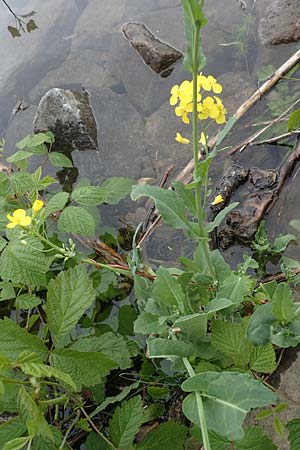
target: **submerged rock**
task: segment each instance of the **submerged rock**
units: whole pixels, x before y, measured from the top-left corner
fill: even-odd
[[[122,30],[124,35],[132,47],[136,49],[147,65],[149,65],[154,72],[160,73],[171,66],[182,57],[182,53],[165,43],[156,38],[144,24],[140,23],[128,23],[122,26]]]
[[[300,40],[300,22],[299,18],[300,0],[271,0],[260,22],[260,33],[263,45],[277,45],[287,43],[296,42]]]
[[[55,136],[55,143],[52,149],[66,152],[70,152],[75,149],[82,150],[97,150],[98,146],[97,139],[97,126],[89,100],[89,95],[87,91],[83,91],[79,92],[75,91],[53,88],[44,95],[39,104],[37,112],[34,118],[34,133],[48,131],[52,131]]]

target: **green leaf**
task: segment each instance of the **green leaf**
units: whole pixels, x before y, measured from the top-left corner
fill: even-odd
[[[18,309],[32,309],[40,304],[41,304],[41,299],[32,294],[22,294],[16,298],[15,305]]]
[[[287,423],[286,428],[288,430],[289,436],[290,450],[299,450],[300,448],[300,419],[293,419]]]
[[[276,433],[282,438],[284,437],[284,433],[285,429],[284,425],[280,419],[276,414],[273,419],[273,426]]]
[[[124,305],[119,308],[118,317],[118,333],[119,333],[124,336],[133,336],[134,334],[134,321],[137,319],[138,315],[136,310],[133,306],[129,305]]]
[[[184,444],[187,434],[187,429],[184,425],[177,423],[172,420],[168,420],[170,421],[161,424],[152,431],[146,435],[146,437],[137,445],[136,450],[160,450],[164,449],[181,450],[184,448]]]
[[[82,207],[74,206],[68,206],[62,212],[58,221],[58,229],[63,232],[82,235],[87,236],[95,235],[95,221],[92,215]]]
[[[261,428],[256,426],[252,426],[245,431],[245,435],[243,439],[236,442],[235,447],[236,450],[277,450],[277,446],[273,442],[270,437],[265,434]]]
[[[288,125],[288,129],[289,133],[291,131],[298,130],[300,127],[300,109],[296,109],[298,110],[293,111],[290,116],[289,118]]]
[[[2,450],[19,450],[24,449],[25,445],[30,441],[30,437],[21,437],[12,440],[8,442],[3,446]]]
[[[61,192],[56,194],[50,199],[48,203],[42,211],[43,213],[43,217],[46,218],[50,215],[58,211],[62,211],[65,206],[69,198],[69,194],[65,192]]]
[[[257,307],[251,317],[248,328],[247,332],[247,336],[251,343],[255,345],[265,345],[270,342],[271,338],[272,330],[272,325],[275,320],[275,318],[272,312],[272,303],[268,303],[261,306]]]
[[[1,237],[0,238],[0,252],[2,252],[2,251],[6,246],[8,243],[9,242],[5,239]]]
[[[205,307],[205,312],[208,313],[220,311],[220,310],[225,309],[233,305],[234,304],[231,300],[224,298],[214,298],[213,300],[208,303]]]
[[[185,309],[185,296],[182,289],[180,283],[177,278],[171,275],[169,271],[165,268],[161,266],[158,270],[156,274],[156,278],[153,284],[153,293],[154,297],[158,300],[163,309],[168,313],[168,307],[176,308],[183,313]]]
[[[11,359],[15,359],[23,352],[35,352],[37,356],[41,358],[45,358],[48,352],[48,349],[38,337],[28,332],[12,321],[6,317],[2,320],[0,320],[0,353],[7,357]]]
[[[276,355],[273,347],[271,343],[264,346],[257,346],[253,348],[250,357],[250,366],[252,370],[262,373],[271,373],[277,368],[276,361]]]
[[[123,337],[116,336],[113,332],[108,332],[98,336],[82,338],[77,341],[73,343],[71,348],[78,351],[100,352],[116,363],[123,370],[128,369],[132,364],[129,353],[128,348],[125,341]]]
[[[258,81],[264,81],[271,77],[275,71],[276,73],[276,68],[274,65],[268,64],[270,65],[265,65],[260,68],[257,72]]]
[[[128,178],[117,177],[113,177],[106,180],[101,184],[101,188],[105,197],[105,202],[112,205],[116,204],[130,193],[132,187],[136,182],[135,180]]]
[[[26,172],[16,172],[11,175],[10,179],[12,187],[16,193],[16,194],[21,196],[25,194],[35,188],[35,183],[33,179],[32,175]]]
[[[241,303],[244,299],[245,296],[249,294],[251,290],[252,282],[247,275],[238,275],[232,272],[225,280],[221,282],[220,286],[217,292],[217,298],[225,298],[232,301],[234,303]]]
[[[293,320],[294,312],[294,304],[291,290],[287,283],[282,283],[278,285],[272,300],[272,304],[273,308],[272,307],[273,314],[277,320],[286,322],[290,322]]]
[[[154,338],[150,337],[147,341],[149,350],[149,358],[160,358],[179,357],[183,357],[192,356],[195,352],[193,345],[180,341],[176,341],[159,338]]]
[[[175,321],[174,326],[180,328],[188,337],[188,341],[196,344],[200,341],[206,336],[207,330],[207,314],[203,313],[196,313],[191,315],[181,317]]]
[[[69,168],[73,167],[73,164],[71,160],[66,156],[62,153],[54,152],[50,152],[49,155],[49,159],[51,164],[55,167],[62,167]]]
[[[291,241],[296,240],[296,236],[291,234],[286,234],[288,235],[281,235],[276,238],[272,247],[272,251],[278,253],[280,253],[284,251],[287,247]]]
[[[5,443],[21,436],[26,432],[26,428],[25,424],[21,421],[19,417],[8,420],[0,425],[0,445],[2,449]]]
[[[175,192],[171,190],[166,190],[155,186],[145,185],[135,185],[132,189],[131,197],[134,201],[141,197],[146,196],[151,198],[155,203],[156,207],[161,215],[166,224],[177,229],[188,229],[189,227],[188,221],[184,213],[185,209],[185,205],[182,199],[178,198]]]
[[[83,205],[84,206],[96,206],[102,204],[106,202],[106,197],[105,193],[102,188],[103,187],[95,186],[82,186],[74,189],[71,195],[71,199],[79,204]]]
[[[8,162],[11,163],[16,163],[27,159],[31,157],[33,153],[31,153],[21,150],[18,151],[8,158],[7,159]]]
[[[134,329],[135,333],[148,334],[160,334],[164,332],[168,329],[168,326],[164,323],[160,323],[159,318],[160,320],[160,316],[151,313],[143,312],[145,313],[140,314],[134,324]]]
[[[68,339],[70,333],[86,310],[92,305],[96,295],[92,281],[88,275],[85,267],[81,265],[60,273],[56,278],[50,281],[47,295],[46,310],[47,320],[51,334],[56,346],[63,346],[65,341]]]
[[[138,389],[140,382],[138,381],[126,387],[117,395],[112,397],[106,397],[105,401],[96,408],[90,416],[91,418],[93,417],[100,412],[104,410],[107,406],[117,402],[122,402],[132,390]]]
[[[48,366],[44,364],[32,362],[28,362],[26,363],[18,364],[21,370],[28,375],[34,376],[36,378],[40,378],[44,377],[49,378],[55,378],[75,391],[76,390],[76,386],[73,381],[71,377],[68,373],[65,373],[54,367]]]
[[[110,371],[118,367],[118,365],[113,361],[100,352],[81,352],[71,349],[59,349],[52,352],[50,357],[52,365],[61,371],[69,374],[76,385],[78,390],[83,386],[87,387],[96,385],[101,383],[104,377],[110,373]]]
[[[240,323],[238,324],[227,322],[220,320],[214,320],[212,323],[212,345],[217,349],[223,353],[234,361],[236,365],[246,367],[249,361],[250,355],[249,356],[251,345],[247,340],[245,336],[245,328],[244,324]]]
[[[125,402],[123,402],[121,406],[116,409],[109,423],[109,428],[110,432],[111,440],[115,447],[121,450],[128,450],[132,448],[133,441],[135,436],[139,429],[143,421],[143,410],[142,401],[140,396],[137,396]]]
[[[0,275],[3,280],[22,284],[35,286],[42,285],[46,285],[46,274],[49,270],[50,260],[42,251],[42,245],[38,239],[31,237],[27,237],[24,240],[27,244],[16,239],[12,241],[10,241],[0,256]]]
[[[207,223],[206,228],[207,232],[209,233],[212,231],[222,223],[228,213],[233,210],[237,205],[238,207],[239,202],[234,202],[232,203],[224,208],[224,209],[220,211],[212,222]]]
[[[253,408],[262,407],[277,401],[277,397],[272,391],[268,389],[261,383],[247,374],[243,374],[236,372],[224,372],[220,373],[212,372],[205,372],[207,373],[198,374],[184,381],[181,387],[186,392],[193,392],[183,401],[183,411],[187,418],[200,427],[198,407],[196,397],[197,391],[202,397],[205,417],[208,429],[212,430],[231,440],[238,440],[242,438],[244,434],[242,425],[247,413]]]

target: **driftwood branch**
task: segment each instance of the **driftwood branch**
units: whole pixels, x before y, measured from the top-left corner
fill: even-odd
[[[300,62],[300,50],[299,50],[293,55],[261,86],[239,107],[233,116],[236,122],[244,116],[252,107],[265,94],[290,70],[298,63]],[[183,184],[187,184],[191,182],[193,176],[194,164],[194,160],[193,158],[177,176],[175,180],[182,182]],[[150,236],[156,227],[160,222],[162,216],[156,215],[152,223],[148,227],[144,234],[139,241],[139,244],[144,243],[146,239]],[[218,134],[209,139],[208,146],[210,148],[215,146],[218,138]],[[204,156],[199,152],[199,161]],[[255,139],[261,134],[255,135]]]

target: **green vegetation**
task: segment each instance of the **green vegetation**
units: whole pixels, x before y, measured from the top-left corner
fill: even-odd
[[[61,191],[55,179],[43,173],[47,160],[55,167],[72,167],[72,161],[64,155],[50,151],[55,137],[49,132],[26,137],[17,144],[18,151],[6,160],[10,164],[0,172],[0,279],[2,318],[0,322],[0,412],[12,416],[0,426],[0,445],[3,450],[59,450],[76,448],[83,441],[87,450],[117,449],[122,450],[175,450],[203,448],[207,450],[276,450],[276,446],[259,426],[242,427],[247,413],[254,408],[269,407],[257,416],[260,421],[272,415],[276,432],[282,436],[287,431],[292,450],[299,449],[300,422],[298,418],[284,425],[279,414],[288,406],[281,403],[267,380],[280,364],[280,350],[300,344],[300,302],[295,290],[299,283],[300,263],[281,256],[288,244],[298,238],[294,235],[280,236],[271,244],[262,224],[252,245],[253,252],[233,271],[219,251],[210,249],[210,234],[238,203],[228,205],[210,223],[206,221],[205,210],[208,200],[208,172],[219,146],[235,122],[231,118],[220,133],[215,148],[208,150],[205,122],[209,118],[222,125],[225,121],[226,110],[220,98],[222,87],[213,76],[200,73],[206,61],[200,47],[200,30],[207,23],[198,0],[182,0],[186,27],[187,47],[185,66],[194,78],[172,87],[170,103],[185,124],[192,123],[192,139],[177,134],[176,139],[184,145],[192,143],[194,156],[194,180],[188,185],[175,182],[172,190],[138,184],[127,178],[108,179],[98,187],[81,183],[70,193]],[[193,257],[180,257],[181,269],[160,267],[155,273],[141,258],[135,235],[132,250],[123,263],[108,264],[95,253],[87,255],[83,247],[99,232],[98,205],[117,203],[130,193],[133,201],[145,196],[153,200],[166,225],[184,231],[194,245]],[[267,263],[274,257],[281,258],[282,281],[265,280]],[[27,168],[33,156],[43,160],[33,173]],[[199,139],[205,156],[198,161]],[[212,204],[223,204],[222,195],[218,195]],[[294,228],[299,234],[300,224],[294,220]],[[290,126],[297,127],[298,115]],[[5,143],[1,140],[1,149],[4,154]]]

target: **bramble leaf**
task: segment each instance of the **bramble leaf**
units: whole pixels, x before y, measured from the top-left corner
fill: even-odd
[[[143,410],[142,401],[140,396],[137,396],[125,402],[120,406],[116,409],[109,423],[110,434],[111,436],[111,440],[115,447],[121,450],[127,450],[131,448],[133,443],[134,438],[140,427],[143,421]]]
[[[161,424],[152,431],[150,431],[142,441],[137,445],[136,450],[159,450],[164,449],[181,450],[184,448],[184,444],[188,430],[185,426],[179,423],[174,422],[172,419],[167,422]]]
[[[81,207],[75,206],[69,206],[64,209],[59,218],[58,223],[58,229],[63,232],[82,235],[86,236],[90,236],[95,234],[95,221],[92,215],[85,209]]]

